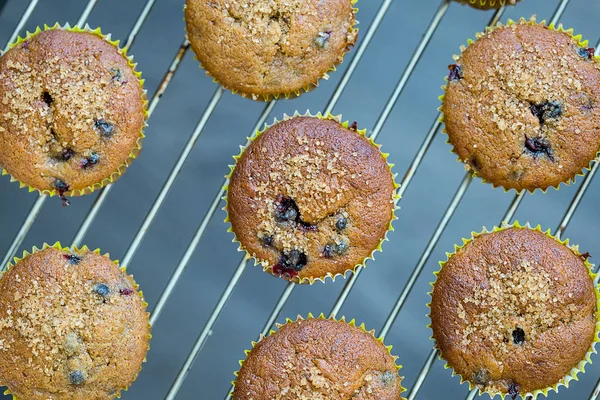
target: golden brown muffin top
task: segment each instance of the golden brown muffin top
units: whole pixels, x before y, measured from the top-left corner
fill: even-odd
[[[280,122],[268,129],[249,145],[238,160],[231,177],[227,196],[229,217],[233,231],[243,247],[271,272],[297,282],[341,274],[363,262],[379,245],[384,238],[393,216],[394,181],[388,165],[378,148],[354,129],[344,127],[336,120],[307,117],[296,117]]]
[[[484,35],[464,50],[451,70],[442,108],[447,133],[456,153],[475,173],[491,183],[509,189],[524,190],[545,189],[570,180],[594,159],[600,147],[600,67],[600,63],[593,58],[593,50],[580,47],[575,39],[565,32],[558,32],[541,25],[533,25],[522,22],[506,27],[498,27]]]
[[[187,0],[185,12],[188,37],[199,60],[207,71],[226,87],[257,99],[273,96],[296,94],[302,89],[314,86],[333,67],[342,61],[343,56],[355,43],[357,36],[355,14],[352,0],[257,0],[250,3],[232,0]]]
[[[108,178],[127,162],[129,156],[136,147],[144,125],[144,92],[127,60],[116,47],[92,33],[54,29],[39,33],[8,51],[0,59],[0,164],[15,178],[38,189],[65,193],[90,187]]]
[[[566,246],[538,231],[526,228],[509,228],[499,232],[481,235],[451,256],[440,272],[433,289],[431,306],[431,325],[434,338],[442,356],[455,371],[465,379],[487,391],[506,393],[514,396],[554,386],[584,359],[594,339],[597,319],[597,300],[590,272],[584,261],[588,255],[580,256]]]
[[[133,280],[107,257],[85,250],[73,253],[49,247],[28,256],[5,273],[0,280],[0,385],[6,385],[17,398],[31,400],[69,400],[114,399],[121,390],[130,386],[140,370],[148,348],[149,332],[148,315]]]
[[[515,5],[519,0],[454,0],[460,3],[467,4],[475,8],[482,9],[495,9],[499,8],[503,6]]]
[[[398,374],[394,358],[383,344],[375,339],[371,334],[341,321],[311,318],[288,323],[277,332],[259,342],[249,354],[238,373],[233,396],[233,400],[343,400],[351,398],[358,400],[400,400],[402,391],[401,384],[402,379]]]

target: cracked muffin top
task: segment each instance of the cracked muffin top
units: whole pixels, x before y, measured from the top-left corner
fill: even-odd
[[[311,117],[295,117],[278,123],[259,135],[240,156],[230,178],[227,197],[227,210],[232,229],[243,248],[263,265],[266,271],[300,283],[311,282],[315,279],[344,273],[363,263],[382,242],[393,218],[395,185],[390,168],[380,150],[364,136],[356,131],[356,124],[346,128],[336,120]]]
[[[594,58],[594,49],[581,47],[569,33],[557,31],[521,20],[518,24],[497,27],[482,36],[468,47],[451,67],[442,107],[446,133],[460,159],[477,175],[497,186],[507,189],[525,190],[546,189],[551,186],[557,187],[561,182],[568,182],[590,164],[600,149],[600,62]]]
[[[309,90],[337,64],[341,62],[344,54],[355,44],[357,38],[354,4],[356,0],[259,0],[248,3],[234,0],[187,0],[185,11],[188,38],[195,53],[205,69],[224,86],[245,96],[252,96],[255,100],[281,96],[299,95],[301,90]]]
[[[41,32],[12,48],[0,58],[0,164],[16,179],[41,191],[55,191],[62,195],[92,187],[117,172],[129,159],[130,154],[138,150],[138,143],[145,125],[145,95],[138,79],[128,61],[115,46],[93,33],[65,31],[59,28]]]
[[[276,332],[258,342],[249,353],[238,374],[233,395],[234,400],[343,400],[351,398],[358,400],[400,400],[402,391],[401,383],[402,379],[398,374],[395,360],[383,343],[374,338],[372,334],[342,321],[316,318],[287,323]]]
[[[581,255],[538,230],[514,227],[495,232],[480,235],[453,254],[442,267],[432,289],[431,312],[431,326],[436,344],[442,356],[457,374],[494,397],[495,393],[509,394],[512,398],[555,386],[585,359],[596,336],[597,312],[597,299],[592,278],[585,262],[589,254]]]
[[[145,304],[138,294],[137,285],[109,258],[84,249],[73,253],[51,247],[28,256],[7,271],[0,280],[0,386],[5,384],[16,398],[32,400],[62,400],[113,399],[132,384],[140,370],[147,351],[150,331]]]

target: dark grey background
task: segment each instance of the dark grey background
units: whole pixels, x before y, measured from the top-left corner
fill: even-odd
[[[232,160],[265,106],[227,93],[219,104],[129,268],[141,286],[152,309],[221,184]],[[115,259],[123,256],[216,88],[189,52],[149,123],[143,153],[114,188],[84,242],[110,252]],[[379,331],[464,175],[464,170],[439,134],[401,202],[400,218],[383,250],[362,274],[341,312]],[[155,328],[151,351],[143,371],[124,399],[163,399],[242,256],[223,222],[224,212],[217,212]],[[492,14],[452,3],[378,139],[396,164],[395,170],[401,179],[435,118],[446,68],[461,45],[486,25]],[[182,388],[178,399],[222,399],[226,394],[240,358],[261,329],[286,284],[249,264]],[[334,111],[359,122],[360,127],[372,128],[439,4],[438,0],[394,1],[374,39]],[[474,180],[386,340],[400,357],[405,386],[411,388],[432,346],[426,319],[429,284],[441,258],[473,230],[498,223],[514,195]],[[143,71],[149,95],[154,92],[184,38],[183,0],[158,0],[131,50]],[[47,202],[20,250],[58,240],[69,244],[92,203],[95,196],[74,199],[70,208],[62,208],[56,197]],[[578,184],[527,196],[515,216],[520,220],[555,229],[577,189]],[[5,253],[36,197],[4,178],[0,182],[0,256]],[[598,254],[600,179],[594,180],[565,235],[594,255]],[[146,0],[99,0],[88,21],[124,41]],[[345,282],[341,280],[295,289],[278,322],[300,314],[329,312]],[[87,2],[83,0],[41,0],[25,28],[31,30],[44,23],[75,23]],[[572,0],[561,20],[595,44],[599,38],[600,1]],[[295,100],[280,101],[269,119],[308,108],[316,112],[324,107],[354,52],[349,55],[341,69],[314,91]],[[468,390],[437,361],[417,399],[463,399]],[[594,363],[569,390],[562,388],[552,399],[586,399],[600,374],[600,362]],[[520,5],[507,9],[502,20],[537,14],[540,19],[551,17],[558,0],[524,0]],[[9,0],[0,14],[0,43],[5,44],[29,1]],[[361,0],[359,15],[362,38],[383,0]]]

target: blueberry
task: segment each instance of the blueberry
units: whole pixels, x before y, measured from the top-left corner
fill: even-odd
[[[132,289],[126,288],[122,289],[119,292],[121,296],[129,296],[133,294],[134,293]]]
[[[97,119],[94,124],[95,128],[99,131],[101,135],[105,137],[108,137],[112,136],[114,129],[114,125],[102,119]]]
[[[93,291],[100,296],[104,298],[106,298],[109,296],[110,292],[110,291],[109,287],[105,284],[95,284],[93,287]]]
[[[517,345],[521,345],[525,340],[525,334],[524,330],[518,327],[516,327],[513,331],[512,333],[513,343]]]
[[[121,69],[112,67],[114,68],[110,68],[110,72],[112,76],[112,78],[111,79],[118,82],[123,82],[123,75]]]
[[[546,155],[550,160],[554,162],[553,152],[550,143],[545,139],[541,137],[529,138],[525,135],[525,147],[528,152],[535,158],[541,155]]]
[[[96,165],[99,163],[99,155],[95,153],[92,152],[88,158],[84,158],[80,163],[80,167],[84,169],[87,169]]]
[[[276,208],[275,217],[276,221],[281,223],[290,222],[295,222],[299,217],[299,211],[298,207],[296,203],[293,199],[287,197],[281,196],[278,200]]]
[[[281,259],[281,263],[285,269],[299,271],[307,264],[307,258],[306,254],[301,251],[295,249],[289,252],[284,253]]]
[[[72,149],[64,148],[61,153],[60,158],[63,161],[67,161],[72,158],[75,153]]]
[[[69,185],[67,184],[63,181],[57,178],[56,178],[53,185],[56,190],[63,193],[69,191]]]
[[[71,254],[66,254],[62,256],[72,265],[77,265],[82,261],[82,257]]]
[[[323,250],[323,256],[327,257],[328,258],[333,257],[334,253],[335,253],[334,249],[336,245],[334,244],[326,244]]]
[[[274,241],[274,237],[272,235],[268,235],[264,234],[258,237],[262,241],[263,245],[269,247],[273,245]]]
[[[513,398],[511,399],[515,400],[519,394],[520,390],[520,385],[513,381],[510,381],[508,388],[508,394]]]
[[[330,258],[336,255],[342,255],[346,253],[348,248],[348,244],[343,241],[339,244],[335,243],[330,243],[326,245],[325,246],[322,253],[324,257]]]
[[[590,59],[590,60],[594,58],[595,50],[594,48],[578,48],[577,51],[579,55],[580,56],[585,59]]]
[[[336,222],[336,226],[337,230],[341,231],[344,230],[347,226],[348,221],[346,217],[340,216]]]
[[[83,372],[79,370],[75,370],[70,372],[69,373],[68,378],[70,383],[73,385],[80,385],[84,383],[85,381],[85,376]]]
[[[463,78],[463,73],[461,65],[457,64],[452,64],[448,66],[449,71],[448,79],[450,82],[457,81]]]
[[[475,384],[484,385],[484,386],[488,384],[489,380],[488,372],[484,369],[479,370],[473,374],[473,381]]]
[[[538,104],[532,103],[530,106],[530,110],[534,116],[538,118],[540,124],[544,124],[548,119],[556,119],[562,115],[562,106],[560,102],[556,101],[551,101]]]
[[[29,46],[30,42],[28,41],[24,41],[22,44],[22,48],[28,50],[29,48]]]
[[[319,36],[315,39],[315,41],[320,48],[324,48],[329,40],[333,32],[329,31],[325,31],[323,32],[319,32]]]
[[[44,91],[42,94],[42,100],[49,106],[53,103],[53,99],[49,92]]]

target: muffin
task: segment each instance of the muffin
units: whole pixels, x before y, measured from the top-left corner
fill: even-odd
[[[356,10],[352,7],[357,0],[258,0],[250,3],[231,0],[187,0],[185,10],[187,35],[197,58],[208,73],[226,88],[242,95],[265,100],[272,98],[296,96],[317,86],[319,79],[327,77],[327,72],[335,69],[335,65],[342,62],[344,54],[349,51],[356,42],[358,30],[354,28]]]
[[[521,0],[454,0],[460,3],[467,4],[475,8],[482,9],[497,9],[503,6],[514,5]]]
[[[65,197],[86,194],[118,178],[140,149],[146,115],[146,98],[139,76],[132,63],[119,48],[99,31],[63,28],[58,25],[45,31],[39,30],[14,44],[0,59],[0,164],[8,174],[25,186],[50,195],[59,194],[68,205]]]
[[[237,375],[233,396],[234,400],[308,399],[315,400],[323,399],[332,400],[354,399],[359,400],[401,400],[403,389],[401,385],[402,378],[398,374],[399,367],[394,363],[397,358],[390,354],[391,347],[386,348],[381,339],[377,339],[362,326],[356,327],[353,320],[349,325],[343,320],[339,320],[309,317],[306,321],[300,318],[295,322],[289,321],[269,336],[253,344],[253,349],[247,353],[247,357]]]
[[[379,249],[394,218],[395,182],[385,156],[354,124],[340,123],[339,117],[312,117],[308,115],[289,117],[258,134],[236,159],[229,181],[226,209],[231,228],[242,248],[270,273],[300,283],[310,283],[353,270]]]
[[[573,36],[571,31],[565,31],[522,19],[517,23],[510,22],[507,26],[500,25],[481,35],[456,57],[456,64],[451,65],[441,109],[449,142],[468,169],[494,185],[518,191],[540,189],[544,190],[551,186],[558,188],[561,182],[568,183],[594,160],[600,148],[600,108],[595,106],[600,100],[600,62],[594,55],[594,50]]]
[[[0,386],[5,384],[16,398],[29,400],[64,399],[113,399],[132,384],[140,370],[148,349],[150,329],[146,305],[134,281],[108,257],[84,248],[73,252],[57,244],[53,247],[45,246],[17,262],[0,278]]]
[[[449,367],[464,380],[493,397],[498,393],[512,397],[545,394],[561,385],[567,385],[587,363],[598,339],[598,291],[594,284],[587,253],[581,255],[575,247],[570,247],[540,230],[516,225],[476,235],[451,254],[438,273],[431,295],[431,326],[436,346]]]

